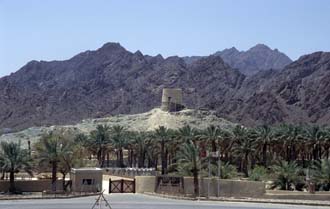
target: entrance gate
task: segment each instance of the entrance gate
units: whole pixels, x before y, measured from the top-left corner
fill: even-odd
[[[109,193],[135,193],[135,179],[133,180],[121,179],[117,180],[113,180],[109,179]]]

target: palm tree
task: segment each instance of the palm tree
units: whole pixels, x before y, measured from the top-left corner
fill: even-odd
[[[241,126],[237,126],[233,129],[234,145],[234,154],[238,157],[242,170],[246,177],[248,177],[248,170],[249,160],[252,159],[252,155],[255,153],[256,147],[255,139],[251,137],[251,134],[250,130]]]
[[[62,187],[65,192],[68,185],[69,184],[65,184],[65,180],[66,176],[71,170],[71,168],[76,167],[80,167],[84,166],[84,162],[83,160],[85,156],[84,155],[84,151],[80,144],[75,144],[74,141],[67,139],[68,141],[66,145],[62,145],[62,150],[60,158],[58,165],[58,170],[62,175]]]
[[[73,142],[74,144],[73,148],[74,156],[75,156],[77,160],[76,164],[77,162],[78,167],[82,167],[84,165],[84,161],[86,158],[87,153],[90,157],[90,151],[92,151],[89,146],[89,141],[88,136],[82,133],[75,135]]]
[[[50,166],[52,171],[52,191],[56,191],[56,186],[57,176],[58,166],[64,155],[70,152],[70,148],[71,148],[69,140],[58,134],[51,133],[49,134],[44,136],[35,144],[35,148],[37,153],[37,158],[39,161],[39,165],[44,166],[42,165]]]
[[[320,186],[322,190],[330,191],[330,160],[328,159],[324,159],[322,160],[315,161],[313,166],[312,167],[311,178],[315,180]]]
[[[146,153],[148,161],[148,166],[149,168],[154,167],[156,171],[158,166],[158,162],[160,151],[160,149],[159,144],[157,140],[154,140],[154,132],[149,132],[145,134],[147,136],[146,145],[147,146]]]
[[[10,183],[9,192],[13,194],[16,190],[15,185],[15,173],[17,173],[21,170],[23,170],[32,176],[31,158],[30,157],[28,150],[24,149],[21,148],[21,145],[19,141],[19,143],[9,142],[2,142],[1,144],[0,159],[0,165],[2,166],[2,170],[5,172],[9,172],[10,179]]]
[[[267,167],[268,165],[267,157],[267,153],[272,142],[273,134],[272,128],[267,125],[262,125],[264,126],[258,127],[255,131],[255,138],[258,145],[257,144],[258,153],[262,153],[262,163],[264,167]]]
[[[166,128],[163,126],[159,126],[155,131],[155,133],[154,133],[157,140],[158,141],[160,142],[161,167],[161,173],[162,175],[167,174],[167,153],[166,146],[165,146],[168,142],[170,138],[170,131]]]
[[[205,141],[210,142],[211,146],[211,150],[212,152],[216,152],[217,150],[217,145],[216,147],[217,142],[219,139],[221,135],[221,129],[213,125],[210,125],[210,126],[205,129],[207,130],[202,131],[201,134],[200,139]]]
[[[114,149],[115,147],[117,158],[117,167],[124,167],[123,154],[123,150],[124,148],[127,144],[127,140],[128,134],[126,130],[123,126],[115,125],[117,126],[113,126],[110,130],[111,143],[113,147]]]
[[[177,157],[178,162],[177,160],[178,169],[179,173],[190,173],[193,175],[194,181],[194,195],[198,197],[199,191],[199,178],[198,180],[201,163],[199,156],[199,150],[195,143],[194,144],[192,140],[188,140],[182,145]]]
[[[105,125],[98,125],[95,130],[90,133],[89,147],[93,150],[94,153],[96,153],[98,162],[100,167],[104,167],[105,156],[107,151],[108,151],[110,144],[110,127],[109,127]]]
[[[323,154],[325,159],[329,159],[330,155],[330,129],[325,129],[324,133],[324,137],[323,146],[324,154]]]
[[[292,161],[296,160],[299,153],[299,145],[302,145],[303,135],[303,128],[300,126],[296,126],[292,125],[282,124],[277,130],[275,134],[276,138],[280,141],[282,145],[282,149],[285,153],[285,154],[284,158],[288,161]]]
[[[134,147],[133,148],[135,151],[137,158],[137,163],[139,168],[144,167],[148,146],[149,141],[149,137],[147,133],[145,132],[135,132],[135,134],[130,137],[132,137],[131,142],[131,143]]]
[[[322,143],[325,138],[325,133],[320,126],[312,126],[307,128],[306,127],[306,131],[304,137],[306,137],[308,145],[309,150],[313,151],[312,152],[312,156],[314,160],[318,160],[322,158]]]
[[[174,139],[171,143],[172,147],[172,157],[170,154],[170,158],[169,162],[175,164],[176,164],[177,159],[176,155],[176,151],[178,151],[182,145],[192,142],[193,143],[197,146],[198,140],[200,138],[199,135],[199,131],[194,128],[192,128],[188,125],[186,125],[174,132]],[[201,156],[206,157],[206,144],[202,142],[203,143],[199,143],[200,153]],[[172,160],[173,157],[173,162],[171,162]]]
[[[302,171],[301,169],[295,161],[289,161],[291,162],[283,161],[279,161],[277,165],[273,165],[271,169],[272,170],[274,175],[275,175],[275,180],[273,184],[273,187],[280,187],[280,189],[285,190],[289,190],[293,187],[297,185],[301,180],[301,176],[300,175]]]
[[[232,157],[232,149],[234,144],[233,135],[231,131],[227,130],[221,130],[221,132],[218,143],[219,145],[218,144],[220,152],[220,153],[223,157],[222,156],[222,160],[226,162],[230,162]]]
[[[186,125],[181,128],[180,127],[176,133],[177,139],[183,143],[191,141],[195,143],[198,135],[198,133],[196,129],[192,128],[188,125]]]

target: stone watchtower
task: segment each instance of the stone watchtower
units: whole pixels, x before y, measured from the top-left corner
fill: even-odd
[[[184,107],[184,105],[182,103],[182,89],[178,88],[164,88],[163,90],[162,97],[162,101],[161,108],[163,111],[174,112],[182,110]]]

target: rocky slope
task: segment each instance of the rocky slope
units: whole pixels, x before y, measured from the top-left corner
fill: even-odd
[[[281,52],[276,49],[272,50],[267,46],[263,44],[258,44],[246,51],[238,51],[235,47],[214,53],[213,55],[219,56],[228,64],[233,68],[239,69],[243,74],[248,75],[252,75],[258,72],[263,70],[276,69],[283,69],[287,65],[291,63],[292,61],[288,56]],[[189,64],[193,63],[202,57],[196,56],[190,57],[184,57],[184,60]]]
[[[317,52],[312,54],[303,56],[296,61],[289,65],[282,71],[278,72],[273,70],[259,73],[253,77],[245,79],[241,89],[235,93],[231,100],[229,100],[221,111],[230,118],[235,120],[244,124],[261,124],[265,123],[272,124],[281,122],[296,123],[314,123],[322,125],[330,125],[330,53],[321,52]]]
[[[122,113],[132,113],[145,112],[160,105],[162,87],[180,87],[185,88],[185,102],[190,106],[202,105],[208,103],[208,97],[212,96],[213,92],[217,92],[219,100],[228,95],[236,89],[244,78],[237,70],[232,70],[220,57],[212,56],[204,58],[188,67],[182,59],[176,56],[165,59],[161,56],[145,56],[140,52],[131,53],[116,43],[109,43],[95,51],[86,51],[66,61],[39,62],[35,61],[30,62],[15,73],[0,80],[0,128],[10,128],[21,129],[34,126],[74,123],[86,118],[97,118]],[[203,99],[194,99],[194,97]]]
[[[224,129],[232,129],[235,125],[235,124],[218,117],[214,111],[207,111],[187,109],[174,113],[165,112],[158,108],[155,108],[145,113],[129,115],[119,115],[110,117],[95,119],[87,119],[73,125],[42,127],[32,127],[19,132],[5,134],[0,137],[0,141],[14,141],[16,142],[21,141],[23,146],[27,146],[27,140],[29,140],[33,143],[37,141],[43,135],[52,131],[59,131],[72,134],[83,133],[88,134],[95,129],[97,125],[109,125],[107,126],[119,125],[123,126],[129,130],[134,131],[150,131],[154,130],[160,126],[162,126],[176,130],[182,126],[189,125],[194,128],[200,129],[204,129],[212,124],[220,127]]]
[[[174,56],[165,59],[161,55],[155,56],[144,55],[139,51],[133,53],[128,51],[117,43],[109,43],[97,50],[84,52],[64,61],[39,62],[35,61],[30,62],[14,74],[0,79],[0,129],[9,128],[19,130],[34,126],[45,126],[63,124],[74,124],[83,119],[103,117],[120,114],[129,114],[146,112],[160,105],[162,87],[178,87],[184,89],[184,103],[190,108],[205,107],[216,111],[222,117],[251,126],[265,123],[274,124],[282,122],[309,123],[327,124],[330,118],[329,103],[330,60],[329,53],[320,52],[304,56],[285,67],[283,71],[273,70],[263,71],[247,77],[238,70],[232,68],[219,56],[214,55],[200,58],[190,64],[186,63],[182,58]]]

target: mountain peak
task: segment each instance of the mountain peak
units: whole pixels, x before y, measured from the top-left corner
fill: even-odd
[[[237,54],[241,52],[234,47],[230,47],[232,48],[227,48],[221,51],[216,51],[218,52],[214,53],[214,55],[218,56],[222,56],[220,55],[225,54],[232,55]]]
[[[107,43],[106,43],[100,48],[99,49],[99,50],[103,50],[107,51],[112,50],[110,51],[115,50],[123,50],[124,48],[124,50],[126,49],[119,44],[121,43],[109,42]]]
[[[139,50],[138,50],[133,54],[139,57],[143,57],[143,53]]]
[[[223,50],[225,51],[226,50],[232,52],[239,52],[239,50],[237,48],[233,47],[232,47],[228,49]]]
[[[268,51],[273,50],[271,48],[264,44],[259,44],[261,43],[257,44],[253,47],[248,50],[248,51],[253,50],[251,51],[256,50],[267,50]]]

